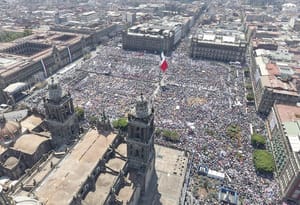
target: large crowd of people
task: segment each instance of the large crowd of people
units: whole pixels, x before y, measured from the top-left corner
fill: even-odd
[[[159,68],[160,59],[158,55],[142,52],[127,51],[109,44],[97,47],[97,54],[91,58],[75,65],[72,69],[56,75],[64,90],[69,91],[72,95],[75,106],[79,106],[84,108],[86,116],[99,116],[104,110],[112,120],[125,115],[134,105],[136,97],[142,92],[151,102],[155,110],[155,123],[158,128],[176,130],[180,135],[180,142],[173,144],[161,138],[156,139],[157,143],[174,146],[194,153],[191,163],[193,163],[190,179],[192,180],[199,164],[204,164],[211,169],[225,173],[227,177],[223,184],[238,191],[239,195],[243,200],[244,204],[271,204],[278,199],[278,188],[274,179],[261,178],[255,171],[252,159],[253,148],[250,143],[250,124],[256,130],[263,130],[264,123],[256,115],[255,108],[246,105],[243,69],[239,66],[232,66],[222,63],[191,59],[188,54],[188,47],[185,39],[167,60],[169,67],[165,73],[161,72]],[[24,101],[30,106],[36,106],[42,110],[42,98],[46,93],[47,89],[43,89]],[[231,125],[238,125],[241,130],[241,140],[235,140],[226,135],[226,128]],[[187,190],[191,190],[190,186]]]

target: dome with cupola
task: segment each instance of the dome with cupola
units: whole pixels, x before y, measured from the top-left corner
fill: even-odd
[[[12,121],[8,120],[2,115],[1,117],[0,115],[0,145],[7,147],[14,143],[16,139],[20,136],[21,132],[21,126],[19,122]]]

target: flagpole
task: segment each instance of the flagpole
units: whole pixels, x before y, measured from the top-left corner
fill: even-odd
[[[159,87],[161,87],[162,75],[162,71],[160,69],[159,74]]]

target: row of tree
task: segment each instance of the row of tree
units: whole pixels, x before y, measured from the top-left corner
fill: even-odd
[[[156,134],[157,135],[162,137],[166,139],[167,140],[174,142],[178,142],[180,139],[180,135],[175,131],[165,129],[161,129],[157,128],[155,132]]]
[[[255,168],[258,172],[263,173],[273,173],[273,172],[275,169],[275,165],[272,154],[266,150],[266,141],[265,137],[259,134],[255,133],[251,135],[251,141],[252,145],[255,149],[253,155],[253,159]]]
[[[1,31],[0,34],[0,42],[10,42],[16,40],[16,39],[28,36],[32,34],[32,30],[28,29],[26,29],[22,32],[8,31]]]

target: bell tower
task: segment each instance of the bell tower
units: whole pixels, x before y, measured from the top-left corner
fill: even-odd
[[[132,113],[128,115],[128,126],[127,149],[127,153],[129,169],[132,169],[140,173],[142,173],[143,177],[142,191],[147,191],[149,183],[151,179],[154,172],[155,161],[154,138],[154,110],[149,108],[148,102],[141,93],[141,96],[137,99],[136,103],[135,108]]]
[[[47,98],[44,98],[44,105],[46,116],[46,120],[45,120],[49,130],[51,133],[54,146],[58,146],[62,144],[68,143],[71,139],[75,138],[79,133],[79,122],[75,113],[73,102],[72,98],[70,93],[64,93],[59,83],[55,82],[53,78],[52,78],[50,83],[48,87],[48,94]]]

